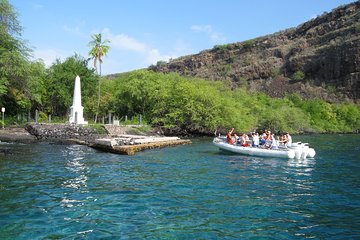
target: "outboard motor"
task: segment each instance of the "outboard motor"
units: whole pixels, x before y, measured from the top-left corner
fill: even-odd
[[[301,157],[302,159],[306,159],[309,147],[305,144],[302,144],[302,153]]]

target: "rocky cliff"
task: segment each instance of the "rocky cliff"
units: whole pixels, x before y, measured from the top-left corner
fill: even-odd
[[[320,97],[329,101],[341,101],[348,99],[360,102],[360,0],[353,3],[339,7],[330,12],[317,17],[294,28],[254,39],[241,42],[217,46],[212,49],[203,51],[197,54],[182,57],[165,62],[158,62],[156,66],[149,66],[152,70],[162,72],[177,72],[182,75],[208,79],[226,81],[234,88],[241,86],[254,91],[263,91],[274,97],[281,97],[288,93],[296,92],[307,98]]]

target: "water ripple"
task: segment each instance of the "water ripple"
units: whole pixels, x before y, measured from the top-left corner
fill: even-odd
[[[92,239],[97,238],[120,239],[300,239],[308,238],[325,239],[342,237],[350,239],[360,238],[360,190],[360,164],[356,155],[357,148],[351,146],[352,141],[346,143],[348,153],[345,157],[343,150],[329,152],[328,140],[334,141],[340,137],[311,136],[306,141],[316,143],[317,157],[313,159],[299,160],[267,159],[225,154],[211,145],[210,140],[197,140],[191,145],[142,152],[132,157],[99,152],[84,146],[51,145],[51,151],[46,143],[23,145],[10,144],[15,155],[0,157],[0,236],[6,239]],[[348,141],[350,137],[339,140]]]

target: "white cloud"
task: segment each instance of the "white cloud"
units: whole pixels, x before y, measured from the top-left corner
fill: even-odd
[[[193,31],[199,33],[203,32],[207,34],[210,39],[214,42],[223,43],[227,40],[221,33],[214,31],[211,25],[193,25],[189,28]]]
[[[105,39],[109,39],[110,41],[110,45],[116,49],[121,50],[126,50],[136,52],[136,53],[141,55],[144,60],[144,64],[148,65],[153,64],[160,60],[168,61],[170,58],[174,58],[176,56],[172,56],[160,53],[159,49],[154,48],[147,44],[134,38],[122,33],[120,34],[113,34],[108,28],[104,28],[102,32]]]
[[[33,7],[33,9],[37,11],[38,10],[40,10],[44,8],[44,6],[40,4],[34,4]]]
[[[208,32],[206,33],[212,32],[212,27],[209,25],[193,25],[192,27],[191,25],[191,30],[193,30],[195,32]]]
[[[71,27],[67,26],[69,25],[63,25],[62,29],[66,32],[68,32],[72,34],[81,36],[83,35],[80,30],[80,27],[79,26]]]
[[[51,66],[51,64],[55,62],[56,59],[61,58],[59,59],[64,59],[68,57],[70,55],[61,51],[53,49],[42,49],[40,50],[36,50],[33,52],[34,58],[35,59],[42,59],[45,64],[47,67]]]
[[[166,55],[160,54],[159,50],[155,49],[150,49],[147,53],[147,61],[149,64],[153,64],[157,62],[158,61],[162,60],[167,61],[171,58],[176,58],[176,56]]]
[[[66,24],[65,23],[62,27],[62,30],[66,32],[79,37],[86,38],[88,39],[88,36],[84,34],[82,30],[86,25],[85,21],[79,21],[72,25],[74,26],[70,26]]]
[[[106,28],[102,31],[105,38],[110,40],[112,45],[120,49],[129,50],[137,52],[146,52],[147,47],[146,44],[142,43],[139,41],[125,34],[121,34],[115,35],[107,28]]]

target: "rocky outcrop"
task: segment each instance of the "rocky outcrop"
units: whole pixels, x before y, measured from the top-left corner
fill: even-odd
[[[34,142],[37,140],[36,137],[35,137],[27,132],[24,128],[14,127],[9,128],[8,126],[8,128],[0,129],[0,141],[10,142],[29,143]]]
[[[266,36],[242,42],[216,46],[212,49],[203,51],[197,54],[186,56],[171,60],[167,63],[160,62],[155,66],[148,67],[154,71],[167,72],[176,72],[182,75],[197,77],[213,80],[219,80],[229,82],[233,88],[241,86],[247,87],[251,90],[258,90],[266,92],[275,97],[280,97],[290,92],[298,92],[305,98],[319,97],[331,101],[341,101],[348,98],[360,102],[360,2],[358,1],[333,10],[294,28]],[[270,89],[274,82],[278,88],[276,92]],[[300,77],[293,74],[300,73]]]

